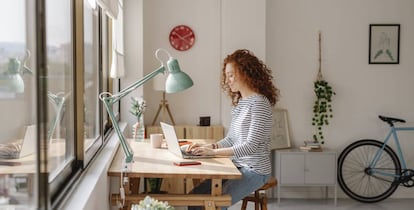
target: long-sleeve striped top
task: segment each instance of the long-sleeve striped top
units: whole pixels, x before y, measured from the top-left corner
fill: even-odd
[[[271,174],[270,149],[272,118],[272,108],[267,98],[262,95],[255,95],[244,99],[240,99],[239,104],[232,109],[232,119],[229,130],[225,138],[219,141],[218,144],[220,148],[225,147],[232,147],[234,152],[232,159],[234,163],[237,167],[244,167],[249,168],[259,174]]]

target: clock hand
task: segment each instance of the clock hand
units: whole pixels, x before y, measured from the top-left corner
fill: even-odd
[[[189,33],[185,35],[181,38],[187,38],[187,37],[192,35],[192,33]]]
[[[179,38],[189,44],[191,43],[187,40],[185,38],[191,35],[191,33],[188,34],[184,36],[179,35],[179,34],[175,32],[173,33],[179,37],[177,38]]]

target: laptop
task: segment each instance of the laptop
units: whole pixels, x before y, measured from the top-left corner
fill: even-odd
[[[26,127],[26,130],[24,138],[22,144],[21,150],[18,158],[21,158],[32,154],[35,153],[36,145],[36,125],[33,124]]]
[[[163,133],[166,140],[167,146],[169,151],[174,154],[184,159],[195,159],[212,158],[216,156],[210,156],[194,155],[185,151],[186,146],[180,147],[179,142],[177,136],[175,132],[174,126],[170,125],[166,123],[160,122]]]
[[[19,159],[34,153],[36,148],[36,125],[28,125],[25,130],[25,134],[23,140],[20,142],[14,142],[0,145],[0,159]],[[11,161],[10,164],[12,164]]]

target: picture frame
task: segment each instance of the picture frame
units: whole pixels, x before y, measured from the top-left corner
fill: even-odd
[[[288,116],[288,111],[285,109],[278,108],[274,108],[273,111],[273,123],[271,141],[271,148],[272,150],[279,149],[284,149],[289,148],[291,147],[289,131]]]
[[[399,64],[399,60],[400,32],[400,24],[369,24],[369,64]]]

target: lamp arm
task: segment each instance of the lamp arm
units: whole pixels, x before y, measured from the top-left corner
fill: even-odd
[[[47,94],[50,101],[52,101],[56,112],[51,124],[51,125],[48,130],[48,139],[50,143],[52,140],[53,133],[54,133],[58,123],[61,119],[61,116],[63,112],[63,107],[65,103],[67,96],[62,96],[63,93],[54,94],[50,92],[47,93]]]
[[[125,155],[125,160],[127,164],[133,162],[133,157],[134,153],[131,147],[125,139],[121,131],[115,116],[112,108],[114,103],[118,102],[122,98],[154,77],[159,74],[165,72],[165,68],[162,64],[160,67],[142,78],[142,79],[134,83],[123,89],[118,93],[113,95],[107,92],[104,92],[99,95],[100,100],[103,101],[105,107],[108,113],[110,119],[117,134],[122,147],[123,151]]]
[[[142,80],[137,81],[126,87],[119,92],[113,95],[112,94],[113,103],[115,103],[119,101],[122,98],[127,95],[131,92],[137,88],[141,86],[148,81],[157,75],[165,72],[165,68],[162,64],[159,68],[148,74],[141,79]]]

